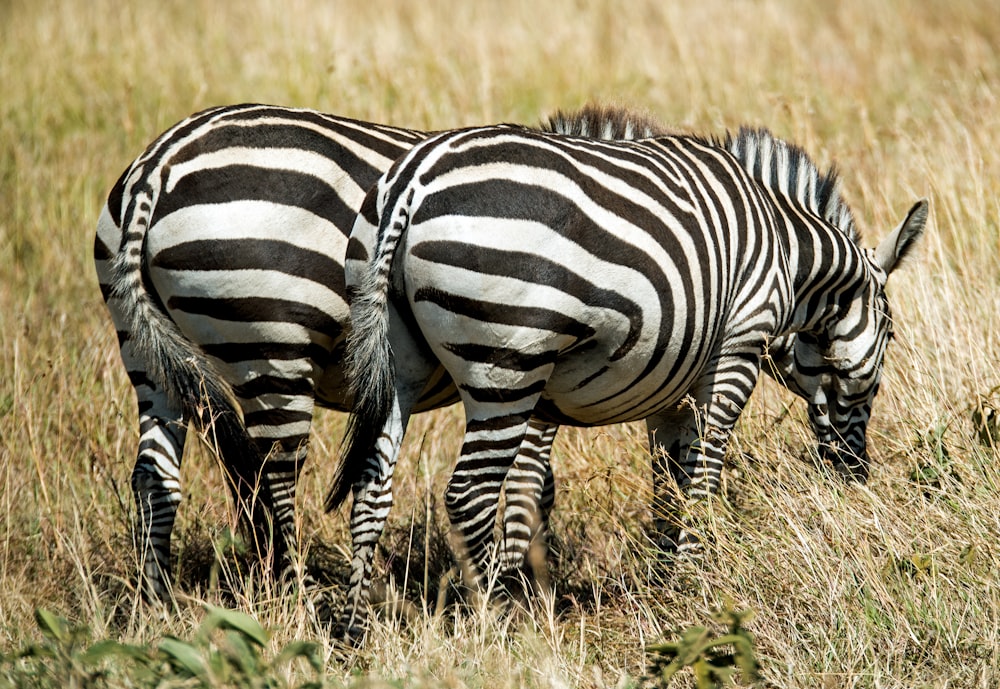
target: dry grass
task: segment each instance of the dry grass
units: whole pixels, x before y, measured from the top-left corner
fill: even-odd
[[[1000,550],[1000,467],[996,452],[975,442],[971,406],[1000,383],[1000,56],[1000,14],[985,0],[804,3],[785,0],[666,2],[312,2],[308,0],[174,3],[11,1],[0,4],[0,609],[0,649],[19,648],[37,635],[31,612],[42,605],[90,626],[96,635],[139,641],[192,633],[204,600],[241,606],[276,631],[275,643],[318,637],[329,655],[330,682],[367,686],[610,686],[645,671],[643,645],[708,618],[727,601],[756,613],[750,624],[768,687],[993,687],[1000,684]],[[763,383],[740,427],[728,494],[702,517],[709,543],[704,563],[662,577],[644,540],[649,492],[643,432],[634,426],[563,432],[556,444],[555,597],[517,618],[473,610],[425,616],[420,591],[434,591],[443,568],[442,474],[459,449],[460,410],[448,410],[416,419],[398,475],[398,502],[386,542],[410,615],[381,615],[364,649],[341,658],[299,604],[278,591],[227,594],[215,583],[238,559],[217,555],[229,518],[219,471],[198,447],[189,451],[184,471],[187,491],[176,534],[181,584],[193,599],[167,620],[136,608],[133,593],[128,480],[137,437],[134,406],[92,273],[90,249],[99,208],[119,172],[162,129],[197,108],[247,100],[303,106],[400,125],[435,129],[480,122],[527,121],[595,98],[642,107],[671,124],[709,133],[747,123],[769,127],[842,170],[846,195],[872,244],[891,228],[917,196],[931,198],[932,218],[922,252],[889,285],[899,325],[870,437],[877,465],[868,487],[846,486],[800,459],[809,441],[802,407],[770,382]],[[321,415],[300,501],[303,539],[311,560],[342,576],[346,538],[343,515],[324,516],[320,508],[344,421],[340,415]]]

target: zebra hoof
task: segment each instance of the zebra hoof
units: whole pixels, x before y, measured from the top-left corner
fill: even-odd
[[[355,650],[361,647],[365,637],[366,629],[364,625],[349,625],[342,623],[338,623],[333,628],[331,634],[331,639],[335,645],[343,650]]]

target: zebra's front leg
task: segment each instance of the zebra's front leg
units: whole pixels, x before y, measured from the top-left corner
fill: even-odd
[[[746,355],[719,358],[694,389],[694,394],[672,409],[663,411],[647,419],[651,454],[653,459],[654,524],[664,551],[692,554],[700,550],[701,542],[696,525],[688,514],[718,493],[729,439],[737,421],[754,387],[759,369],[758,356]]]
[[[137,510],[134,539],[140,570],[140,591],[149,600],[168,602],[173,600],[170,573],[171,535],[181,497],[180,468],[187,430],[180,411],[171,407],[163,394],[153,389],[151,383],[144,383],[136,386],[140,410],[139,419],[140,435],[137,459],[131,475],[131,485]]]

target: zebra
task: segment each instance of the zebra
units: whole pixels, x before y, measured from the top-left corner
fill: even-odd
[[[131,485],[138,513],[135,531],[142,592],[151,600],[171,601],[170,537],[181,496],[180,465],[190,419],[218,450],[237,503],[262,557],[270,546],[272,560],[283,567],[292,563],[295,543],[294,506],[296,481],[304,461],[315,406],[349,411],[350,399],[341,363],[345,331],[350,323],[342,270],[349,232],[366,191],[389,166],[428,133],[345,118],[310,110],[259,104],[238,104],[207,109],[182,120],[156,138],[114,183],[98,221],[93,254],[101,291],[117,332],[120,353],[138,402],[139,444]],[[532,515],[545,522],[554,494],[547,460],[556,429],[534,421],[508,485],[507,539],[523,549],[537,530]],[[660,130],[651,117],[617,114],[614,108],[586,107],[576,112],[557,112],[540,128],[623,138],[647,136]],[[447,375],[437,377],[416,408],[429,409],[458,401]]]
[[[348,379],[356,392],[345,447],[326,505],[334,509],[353,491],[354,571],[339,630],[349,637],[362,634],[374,545],[383,523],[393,466],[411,409],[430,375],[442,364],[458,388],[467,419],[463,447],[447,488],[446,507],[474,591],[482,591],[488,576],[513,564],[509,550],[497,553],[492,534],[500,488],[530,420],[587,427],[645,419],[653,463],[655,527],[664,547],[682,552],[698,549],[698,536],[679,515],[678,500],[702,501],[717,493],[727,442],[768,354],[782,381],[806,400],[820,455],[848,476],[864,482],[870,470],[865,434],[893,324],[884,287],[888,276],[922,236],[928,213],[927,200],[919,200],[876,249],[864,249],[835,168],[822,174],[804,150],[762,129],[742,128],[721,138],[674,134],[636,141],[602,141],[501,125],[444,132],[415,146],[368,191],[352,233],[345,270],[353,324],[346,351]]]

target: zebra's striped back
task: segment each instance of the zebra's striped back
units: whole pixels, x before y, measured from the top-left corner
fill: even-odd
[[[646,419],[654,462],[654,509],[666,547],[691,548],[698,543],[673,508],[668,478],[694,500],[716,493],[729,435],[754,387],[766,349],[778,344],[778,369],[795,376],[793,388],[806,397],[822,454],[859,479],[868,475],[865,433],[891,326],[884,286],[889,273],[920,237],[927,217],[926,202],[918,202],[904,221],[874,252],[863,249],[832,172],[823,176],[805,154],[764,131],[745,130],[722,141],[677,135],[632,142],[602,141],[498,126],[442,133],[412,148],[368,193],[352,234],[346,270],[347,289],[356,291],[348,347],[349,375],[357,395],[340,481],[354,483],[356,497],[373,488],[363,476],[343,477],[374,455],[391,464],[400,443],[410,402],[430,365],[416,362],[412,350],[400,367],[397,342],[423,341],[457,384],[466,413],[466,439],[445,498],[477,583],[493,570],[492,530],[502,480],[531,418],[587,426]],[[350,631],[365,592],[353,589],[345,619]],[[362,576],[351,578],[356,588],[367,585]]]
[[[792,283],[779,243],[769,237],[768,198],[734,157],[703,139],[677,136],[630,144],[546,135],[535,132],[486,128],[441,135],[416,148],[381,182],[378,209],[380,247],[367,280],[383,281],[398,240],[407,295],[416,319],[459,328],[449,339],[437,335],[429,341],[440,361],[489,362],[489,375],[497,375],[494,365],[514,371],[565,361],[550,374],[535,413],[560,423],[594,425],[641,419],[679,399],[722,348],[755,351],[780,320],[787,321]],[[504,359],[494,346],[478,347],[491,338],[478,324],[505,342]],[[352,373],[362,379],[366,356],[360,356]],[[465,383],[468,390],[492,388],[485,380]]]

